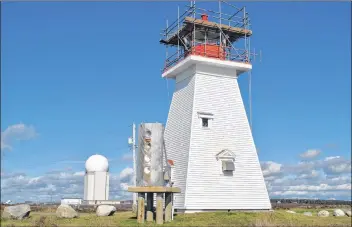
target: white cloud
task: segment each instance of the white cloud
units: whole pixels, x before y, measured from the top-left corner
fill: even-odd
[[[1,150],[12,150],[12,145],[14,141],[25,140],[29,140],[35,137],[37,134],[33,126],[29,126],[21,123],[19,124],[12,125],[8,127],[2,132],[1,133]]]
[[[336,177],[337,176],[331,177],[327,176],[326,181],[329,184],[334,185],[341,184],[350,183],[351,181],[351,175],[347,176],[349,175],[344,175],[340,176]]]
[[[76,172],[75,171],[74,176],[84,176],[85,175],[85,171],[78,171],[80,172]]]
[[[283,190],[279,191],[270,192],[270,197],[285,198],[291,198],[310,199],[327,199],[331,197],[332,197],[345,200],[349,200],[351,195],[351,193],[347,191],[304,191]]]
[[[268,162],[264,162],[261,164],[263,175],[266,176],[273,176],[271,175],[279,174],[281,171],[281,166],[282,166],[281,164],[270,161],[266,161]]]
[[[325,173],[330,174],[336,174],[351,173],[351,160],[347,160],[342,157],[338,156],[333,156],[335,157],[328,157],[326,158],[317,165],[322,168],[323,168]]]
[[[2,139],[1,137],[1,150],[5,150],[6,149],[11,150],[12,149],[9,145],[5,144],[2,138],[4,137],[1,135]]]
[[[311,172],[309,173],[303,173],[297,176],[298,179],[310,179],[314,178],[319,177],[319,171],[315,170],[311,170]]]
[[[327,184],[321,184],[319,185],[307,185],[291,186],[287,188],[287,190],[300,191],[320,191],[337,190],[351,190],[351,184],[345,184],[332,186]]]
[[[1,173],[1,200],[4,201],[10,200],[18,202],[24,202],[25,200],[40,201],[50,201],[52,196],[53,201],[58,201],[63,197],[76,197],[83,198],[84,188],[84,171],[75,172],[70,170],[64,170],[60,171],[52,171],[40,176],[30,177],[23,173]],[[110,173],[110,196],[121,199],[132,199],[132,194],[125,191],[132,182],[132,174],[133,172],[131,168],[126,168],[120,172],[122,173]]]
[[[305,159],[309,159],[317,157],[320,153],[322,151],[315,149],[310,149],[305,152],[301,154],[300,153],[300,157]]]
[[[261,163],[264,177],[270,196],[275,198],[300,198],[304,197],[309,198],[313,198],[326,199],[332,197],[338,199],[350,200],[351,196],[351,160],[348,160],[340,156],[335,156],[333,157],[327,157],[319,160],[301,161],[295,164],[288,165],[269,161]],[[314,152],[308,152],[306,155],[312,157]]]
[[[331,173],[344,173],[351,172],[351,163],[340,163],[342,164],[331,165],[326,167],[326,171],[330,172]]]
[[[293,174],[297,174],[310,173],[312,169],[316,169],[315,168],[316,163],[313,161],[305,161],[301,162],[296,163],[298,164],[292,165],[285,165],[283,170],[286,174],[288,173]]]
[[[127,191],[129,186],[127,183],[120,183],[120,185],[121,189]]]
[[[336,159],[342,158],[339,156],[329,156],[331,157],[327,157],[326,156],[325,161]]]
[[[280,196],[289,195],[304,195],[308,194],[308,192],[302,191],[276,191],[270,194],[274,195],[278,195]]]
[[[133,171],[134,172],[132,168],[126,167],[128,168],[123,169],[120,174],[120,180],[124,182],[128,182],[132,179],[133,175]]]

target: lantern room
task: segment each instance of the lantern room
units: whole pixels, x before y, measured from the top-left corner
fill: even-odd
[[[250,63],[251,59],[250,46],[250,37],[253,33],[250,29],[250,22],[248,14],[245,9],[245,7],[239,8],[227,2],[221,1],[218,4],[218,11],[204,9],[197,6],[193,1],[190,6],[186,6],[186,10],[180,16],[180,9],[178,9],[178,19],[169,25],[167,21],[167,28],[162,31],[162,38],[159,42],[169,47],[174,47],[174,52],[170,54],[167,48],[167,57],[165,64],[164,71],[175,65],[183,59],[190,55],[194,55],[221,60],[236,61],[246,63]]]

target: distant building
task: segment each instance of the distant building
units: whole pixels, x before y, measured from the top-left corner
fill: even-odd
[[[62,198],[61,200],[61,204],[72,205],[78,205],[82,204],[82,199],[80,198]]]
[[[82,205],[117,205],[121,204],[121,202],[116,200],[83,200],[82,203]]]
[[[120,204],[132,204],[133,202],[133,200],[127,200],[123,201],[120,201]]]

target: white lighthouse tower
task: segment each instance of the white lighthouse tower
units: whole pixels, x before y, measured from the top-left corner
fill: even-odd
[[[219,11],[199,9],[193,3],[184,14],[178,17],[177,21],[164,30],[164,37],[160,42],[166,45],[177,48],[176,53],[166,60],[165,68],[161,77],[175,79],[175,91],[173,95],[164,135],[166,151],[169,159],[173,160],[175,165],[172,179],[175,187],[181,188],[182,193],[175,195],[174,205],[177,211],[192,212],[197,212],[219,210],[270,210],[271,206],[252,135],[246,114],[237,79],[243,73],[252,69],[249,47],[249,38],[252,34],[249,25],[249,17],[244,8],[239,9],[230,4],[222,5],[232,9],[232,14],[221,13],[222,8],[219,2]],[[236,48],[242,44],[242,49]]]

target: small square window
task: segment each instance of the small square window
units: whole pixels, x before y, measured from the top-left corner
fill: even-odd
[[[227,172],[230,171],[234,171],[235,168],[234,165],[233,161],[225,160],[227,161],[222,161],[222,170]]]
[[[199,125],[203,128],[209,129],[207,128],[212,128],[212,122],[214,117],[213,114],[210,113],[198,112]]]
[[[209,119],[207,118],[202,118],[202,126],[204,127],[208,127],[209,125]]]

